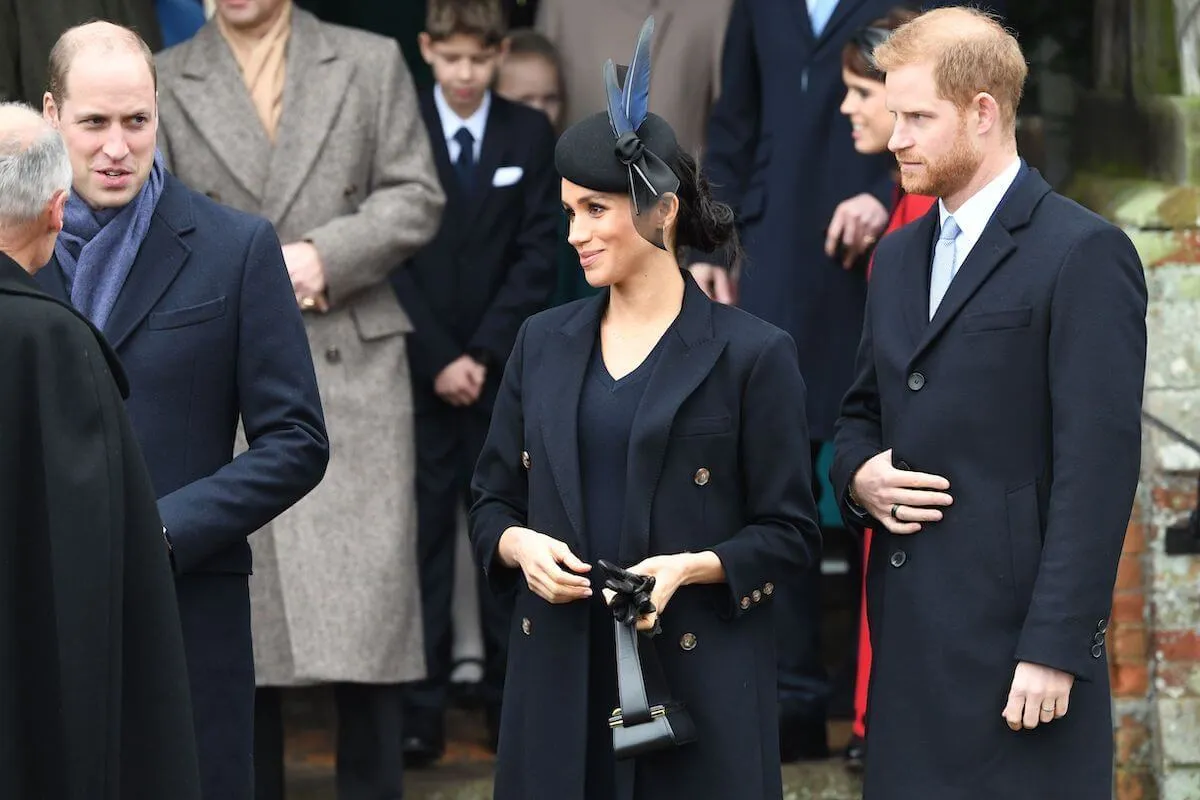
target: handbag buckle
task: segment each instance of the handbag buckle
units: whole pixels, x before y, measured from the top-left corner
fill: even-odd
[[[614,709],[608,721],[610,728],[616,728],[623,727],[623,717],[621,708]],[[650,707],[650,711],[651,719],[662,717],[666,715],[666,706],[663,704],[658,704]]]

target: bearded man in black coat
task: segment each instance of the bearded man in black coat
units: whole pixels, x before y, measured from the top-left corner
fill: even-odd
[[[199,800],[199,778],[182,636],[169,560],[152,486],[123,407],[127,386],[121,366],[100,335],[72,309],[42,293],[30,276],[51,258],[73,173],[62,139],[33,110],[17,104],[0,104],[0,373],[6,377],[0,407],[0,731],[0,797],[75,800]]]

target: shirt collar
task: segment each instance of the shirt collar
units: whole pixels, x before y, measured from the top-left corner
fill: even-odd
[[[1021,161],[1018,156],[1013,162],[991,181],[962,204],[958,210],[951,215],[942,199],[938,199],[939,221],[942,226],[948,216],[953,216],[962,232],[969,240],[974,241],[978,239],[1014,181],[1021,167]]]
[[[479,107],[469,118],[463,119],[454,112],[446,100],[440,85],[435,85],[434,92],[435,105],[442,125],[444,137],[448,141],[452,141],[460,128],[466,127],[473,137],[477,146],[483,140],[491,101],[491,90],[486,91]]]

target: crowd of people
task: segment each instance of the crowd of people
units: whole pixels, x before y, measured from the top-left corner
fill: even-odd
[[[409,38],[399,37],[404,10],[287,0],[138,0],[77,26],[23,0],[0,7],[0,358],[22,387],[0,405],[0,429],[27,433],[0,445],[11,520],[8,636],[24,645],[4,669],[5,686],[31,686],[12,720],[39,735],[9,745],[11,797],[283,799],[285,703],[290,688],[332,686],[339,799],[400,799],[405,769],[432,766],[446,751],[446,713],[466,659],[497,762],[497,799],[780,798],[780,763],[827,757],[831,689],[821,639],[821,542],[837,527],[861,542],[862,582],[850,765],[865,769],[866,797],[1110,796],[1112,745],[1104,644],[1112,584],[1138,472],[1147,293],[1135,251],[1119,230],[1058,196],[1016,152],[1016,117],[1028,71],[1019,44],[994,13],[874,0],[539,1],[432,0]],[[43,614],[13,613],[36,596]]]

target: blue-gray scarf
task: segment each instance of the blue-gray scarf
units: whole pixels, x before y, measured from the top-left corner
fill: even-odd
[[[161,155],[156,151],[153,165],[147,180],[132,202],[119,209],[92,210],[73,190],[67,200],[64,216],[64,227],[56,242],[55,255],[67,278],[72,304],[99,329],[103,331],[150,225],[152,215],[161,195],[165,180],[165,168]]]

